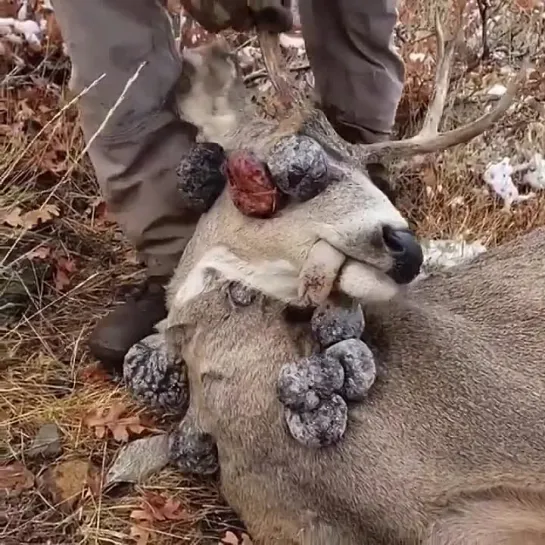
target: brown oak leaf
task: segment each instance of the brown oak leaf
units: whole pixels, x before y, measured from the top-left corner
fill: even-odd
[[[237,537],[233,532],[227,531],[225,535],[219,543],[218,545],[253,545],[252,541],[248,534],[242,532],[241,538]]]
[[[54,278],[55,283],[55,287],[58,291],[62,291],[71,284],[71,276],[76,270],[76,264],[72,259],[61,256],[57,258],[56,263],[55,277]]]
[[[60,211],[56,205],[45,204],[40,208],[23,213],[21,207],[15,207],[8,211],[3,211],[1,218],[1,222],[11,227],[20,227],[29,230],[58,216]]]
[[[172,498],[167,498],[159,494],[149,491],[145,492],[138,509],[133,510],[130,514],[130,518],[136,521],[136,524],[131,527],[131,537],[137,541],[137,545],[146,545],[148,541],[153,533],[153,527],[154,523],[170,520],[182,520],[187,517],[187,513],[181,506],[181,502]]]
[[[31,488],[34,484],[34,476],[24,465],[19,462],[14,462],[14,463],[0,468],[0,496],[16,496],[25,490]]]
[[[130,513],[129,517],[137,522],[131,528],[131,537],[137,541],[137,545],[146,545],[153,532],[155,522],[182,520],[187,517],[187,513],[182,507],[179,501],[169,497],[168,498],[156,493],[146,490],[141,501],[139,507]]]
[[[22,209],[17,206],[11,209],[3,209],[0,213],[0,219],[2,223],[7,225],[11,227],[22,227],[23,224],[22,219]]]
[[[22,215],[23,225],[26,229],[30,229],[48,221],[55,217],[59,216],[59,210],[57,206],[48,204],[46,204],[41,207],[35,210],[29,211]]]
[[[147,526],[143,524],[135,525],[131,526],[130,531],[130,536],[136,541],[136,545],[147,545],[148,542],[152,534],[152,529]]]
[[[94,410],[84,417],[84,424],[90,428],[94,428],[95,436],[99,438],[104,438],[109,430],[116,441],[127,442],[130,434],[139,435],[143,433],[146,428],[142,426],[138,415],[122,417],[127,408],[125,404],[117,402],[109,409],[99,408]]]
[[[28,252],[27,256],[30,260],[34,259],[43,260],[47,259],[50,256],[51,252],[51,248],[47,246],[40,246]]]
[[[151,522],[160,522],[168,520],[182,520],[187,517],[187,512],[182,507],[181,502],[170,497],[166,498],[165,496],[150,491],[146,491],[140,505],[139,509],[133,511],[130,516],[137,520],[145,520]]]

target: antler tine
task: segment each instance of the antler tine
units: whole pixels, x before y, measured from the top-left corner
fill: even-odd
[[[282,102],[288,108],[294,106],[298,101],[295,84],[287,70],[283,68],[282,56],[278,34],[263,30],[258,32],[258,38],[266,69],[270,79]]]
[[[456,38],[449,41],[445,48],[441,24],[436,20],[437,49],[438,55],[434,96],[427,112],[421,131],[414,136],[405,140],[387,141],[364,145],[358,145],[358,156],[362,161],[373,162],[388,159],[413,156],[441,151],[456,145],[465,143],[484,132],[500,119],[510,106],[519,88],[525,80],[530,63],[528,57],[524,60],[518,73],[509,82],[505,93],[494,108],[468,124],[446,132],[439,133],[438,128],[443,112],[448,90],[451,64],[458,38],[462,30],[461,25],[457,31]]]
[[[456,39],[451,40],[445,49],[444,33],[437,13],[435,19],[435,28],[437,53],[434,92],[433,97],[426,114],[422,128],[419,134],[429,136],[437,134],[439,125],[443,114],[449,86],[451,66],[456,44]],[[460,35],[458,32],[456,38]]]

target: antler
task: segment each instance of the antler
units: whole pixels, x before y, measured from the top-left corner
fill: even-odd
[[[485,131],[501,118],[511,104],[518,89],[526,78],[529,60],[525,59],[517,75],[511,79],[503,96],[492,110],[466,125],[443,133],[438,132],[438,127],[442,117],[449,85],[451,65],[457,43],[461,33],[461,26],[454,39],[450,40],[445,48],[443,32],[438,18],[436,18],[437,64],[435,77],[434,96],[426,114],[422,128],[419,133],[409,139],[382,142],[366,145],[358,145],[358,158],[367,162],[374,162],[382,160],[430,153],[443,150],[453,146],[467,142]]]
[[[442,133],[438,129],[443,113],[449,86],[451,66],[456,46],[462,32],[461,23],[454,38],[445,43],[442,27],[437,16],[435,26],[437,45],[437,58],[434,91],[433,98],[426,114],[422,128],[417,134],[408,139],[379,142],[365,145],[356,145],[358,160],[368,162],[377,162],[383,160],[431,153],[444,150],[450,147],[468,142],[489,128],[502,117],[511,104],[519,88],[526,78],[528,68],[530,64],[528,58],[524,60],[519,71],[509,82],[505,93],[493,109],[467,125]],[[297,92],[295,83],[288,72],[283,66],[278,35],[263,30],[258,36],[266,68],[272,83],[287,108],[300,106],[301,98]]]
[[[296,85],[288,70],[285,69],[279,41],[279,34],[264,30],[258,32],[258,38],[266,69],[270,79],[284,106],[289,109],[300,104],[300,96],[297,92]]]

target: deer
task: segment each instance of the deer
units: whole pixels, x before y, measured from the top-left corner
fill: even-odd
[[[292,117],[279,123],[257,120],[239,124],[223,141],[231,150],[245,144],[266,161],[282,139],[303,136],[321,146],[335,181],[305,202],[292,202],[268,220],[246,217],[236,209],[226,188],[200,220],[167,291],[168,315],[164,328],[171,350],[184,360],[190,384],[190,406],[182,424],[213,439],[217,452],[223,496],[245,522],[256,544],[332,545],[545,543],[544,463],[541,454],[545,437],[538,400],[545,389],[540,364],[545,352],[540,318],[545,308],[543,296],[545,229],[475,258],[474,262],[411,284],[421,261],[415,236],[408,232],[407,222],[365,174],[365,160],[429,153],[469,141],[492,125],[507,110],[525,74],[524,65],[494,109],[468,125],[442,134],[438,130],[447,90],[455,41],[445,45],[438,25],[438,57],[435,93],[420,133],[410,139],[356,147],[340,141],[319,110],[300,106]],[[364,339],[378,365],[377,377],[362,403],[349,404],[347,429],[341,442],[323,449],[309,449],[289,436],[277,381],[286,365],[312,355],[319,349],[308,322],[292,309],[318,306],[338,292],[360,303],[365,317]],[[285,80],[276,86],[286,95]]]

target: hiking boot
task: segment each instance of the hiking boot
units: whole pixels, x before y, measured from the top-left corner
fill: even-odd
[[[165,290],[166,278],[148,278],[139,289],[137,294],[127,299],[126,302],[116,308],[99,322],[90,336],[88,343],[91,353],[110,371],[117,375],[122,373],[124,357],[133,345],[154,332],[154,326],[167,316],[165,297]]]

